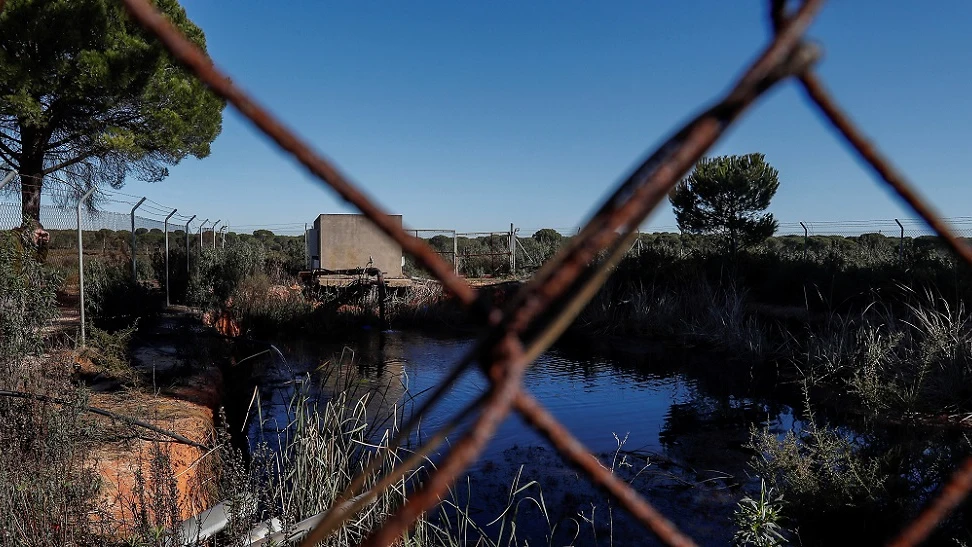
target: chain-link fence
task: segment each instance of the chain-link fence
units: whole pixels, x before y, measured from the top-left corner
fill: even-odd
[[[565,244],[502,309],[489,307],[456,273],[453,266],[422,240],[402,230],[336,168],[249,97],[213,65],[209,58],[176,30],[147,0],[123,0],[131,15],[160,39],[174,56],[328,186],[372,220],[377,227],[401,245],[418,266],[436,276],[482,326],[482,334],[472,350],[402,428],[398,441],[410,434],[415,425],[462,374],[476,368],[490,379],[490,388],[473,404],[461,411],[412,456],[376,484],[366,488],[363,478],[356,479],[330,511],[318,517],[302,544],[314,545],[413,467],[468,417],[473,419],[422,486],[410,493],[405,504],[363,543],[368,546],[393,544],[416,519],[446,496],[448,489],[476,458],[511,410],[515,410],[568,460],[668,545],[691,545],[695,543],[655,509],[648,500],[610,472],[522,386],[523,370],[563,332],[635,241],[638,227],[690,168],[758,98],[784,80],[798,80],[810,100],[848,144],[959,256],[972,265],[972,252],[837,107],[814,73],[813,65],[820,55],[817,47],[804,39],[804,34],[823,1],[805,0],[790,14],[784,0],[771,1],[772,39],[724,95],[680,128],[623,181],[578,234]],[[972,461],[969,457],[915,521],[907,524],[892,545],[913,545],[921,541],[972,489]]]
[[[856,237],[866,234],[877,234],[889,237],[904,237],[908,238],[929,237],[938,237],[937,233],[922,219],[903,218],[895,219],[785,222],[779,223],[778,235],[807,235]],[[953,233],[959,237],[968,238],[972,237],[972,217],[953,217],[943,219],[951,228]]]
[[[82,315],[82,344],[84,332],[85,275],[90,275],[93,267],[103,272],[105,268],[124,269],[133,282],[164,290],[169,301],[167,281],[172,269],[177,267],[170,259],[174,256],[193,256],[202,248],[216,248],[226,226],[199,220],[197,216],[180,215],[177,209],[143,198],[105,189],[81,189],[54,178],[44,181],[40,191],[39,226],[46,234],[36,241],[46,263],[58,269],[64,278],[65,297],[77,297]],[[30,216],[24,212],[22,199],[24,186],[40,186],[40,182],[15,175],[0,190],[0,230],[13,230],[31,226]],[[179,262],[182,268],[189,268],[183,257]]]

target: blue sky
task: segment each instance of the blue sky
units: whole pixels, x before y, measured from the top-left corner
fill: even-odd
[[[497,231],[513,222],[527,231],[543,227],[567,228],[578,225],[631,167],[674,128],[720,94],[767,40],[765,3],[756,1],[730,2],[425,2],[235,1],[183,0],[190,18],[205,30],[211,56],[230,76],[313,144],[392,213],[401,213],[410,227]],[[972,216],[972,187],[969,183],[972,115],[972,2],[911,3],[860,1],[827,3],[809,34],[823,45],[824,57],[817,68],[835,95],[898,165],[947,216]],[[713,154],[763,153],[780,172],[781,187],[770,209],[782,222],[910,217],[830,131],[792,83],[770,92],[717,146]],[[223,130],[207,159],[186,159],[161,183],[130,182],[124,190],[202,217],[229,219],[233,226],[309,222],[319,213],[350,211],[228,107]],[[645,226],[671,226],[676,223],[666,202]]]

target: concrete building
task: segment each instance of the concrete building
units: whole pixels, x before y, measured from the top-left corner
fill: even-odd
[[[314,222],[313,229],[307,231],[307,251],[308,267],[313,270],[322,269],[331,271],[363,268],[369,265],[380,270],[388,277],[403,277],[404,260],[401,246],[389,238],[372,224],[365,216],[358,214],[321,214]],[[402,226],[402,215],[388,215],[398,226]]]

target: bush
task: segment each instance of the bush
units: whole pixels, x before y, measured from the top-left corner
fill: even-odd
[[[28,354],[37,354],[43,350],[43,335],[41,329],[49,324],[57,316],[56,293],[62,280],[53,269],[32,259],[34,254],[29,244],[17,240],[18,235],[8,234],[0,237],[0,359],[5,360]]]
[[[145,286],[132,282],[130,264],[105,260],[93,260],[85,263],[85,310],[91,320],[100,326],[110,329],[127,326],[136,318],[153,314],[158,311],[158,301]]]
[[[82,351],[82,355],[91,361],[98,370],[119,381],[137,385],[139,378],[130,361],[129,350],[131,339],[137,328],[137,322],[131,326],[112,332],[93,327],[89,331],[88,345]]]
[[[0,397],[0,472],[0,545],[58,546],[67,545],[103,545],[99,536],[108,532],[103,526],[108,523],[106,509],[100,499],[101,480],[91,455],[92,440],[95,432],[93,422],[85,416],[83,408],[87,400],[86,390],[70,384],[67,362],[46,368],[33,360],[4,367],[0,388],[68,399],[71,404],[62,405],[41,400]]]

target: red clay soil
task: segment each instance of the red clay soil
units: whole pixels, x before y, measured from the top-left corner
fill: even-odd
[[[104,443],[95,450],[95,458],[104,483],[103,499],[116,522],[131,524],[133,517],[133,504],[137,498],[136,485],[136,473],[140,470],[147,484],[151,484],[152,457],[161,453],[167,454],[176,483],[179,514],[184,519],[210,508],[217,502],[212,476],[218,453],[175,442],[153,432],[134,428],[124,440]],[[159,395],[138,391],[119,391],[111,393],[96,393],[91,398],[90,405],[145,421],[166,430],[175,432],[201,444],[211,446],[214,438],[214,410],[219,404],[222,379],[218,369],[212,368],[187,379],[186,386]],[[151,499],[153,494],[150,486],[145,496]],[[119,532],[124,533],[126,526],[121,526]],[[155,437],[165,442],[154,442]]]

